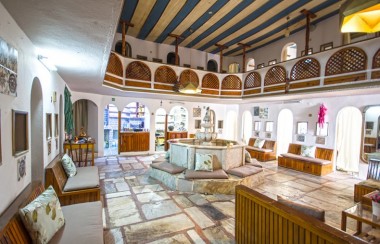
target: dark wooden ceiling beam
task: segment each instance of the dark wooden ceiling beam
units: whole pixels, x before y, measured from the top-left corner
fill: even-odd
[[[220,59],[219,72],[222,73],[223,73],[222,70],[223,72],[222,66],[223,68],[223,50],[228,48],[229,47],[221,44],[215,44],[215,46],[217,46],[220,50]]]
[[[246,48],[250,48],[252,46],[247,44],[242,43],[238,43],[239,46],[242,46],[243,50],[243,55],[242,60],[243,58],[242,62],[243,60],[242,64],[243,68],[242,66],[242,72],[244,73],[246,69]]]
[[[122,55],[125,56],[126,56],[126,36],[127,26],[130,27],[134,27],[134,24],[133,24],[128,21],[122,20],[120,20],[120,24],[122,25]]]
[[[185,39],[182,36],[170,33],[170,34],[167,35],[174,38],[175,38],[175,65],[179,65],[179,59],[178,50],[179,40],[181,39]]]
[[[314,13],[308,10],[304,9],[300,11],[300,12],[305,15],[306,19],[306,25],[305,42],[305,55],[308,55],[309,46],[310,32],[310,19],[318,17],[314,14]]]

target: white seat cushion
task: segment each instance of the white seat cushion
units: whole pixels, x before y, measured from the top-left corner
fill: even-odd
[[[99,187],[99,179],[98,168],[95,166],[89,166],[87,167],[78,167],[77,169],[77,173],[75,176],[68,178],[63,190],[66,192],[71,191],[77,190],[94,188]]]

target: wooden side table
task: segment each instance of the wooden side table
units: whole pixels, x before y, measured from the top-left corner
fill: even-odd
[[[346,231],[347,223],[347,217],[349,217],[356,220],[357,222],[357,231],[354,235],[359,235],[362,231],[362,223],[365,223],[372,226],[373,227],[380,228],[380,216],[376,216],[372,214],[372,207],[361,203],[357,203],[356,205],[347,209],[342,211],[341,228],[344,231]]]

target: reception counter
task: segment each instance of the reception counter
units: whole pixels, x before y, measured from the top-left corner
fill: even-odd
[[[121,132],[120,135],[120,144],[119,146],[120,152],[134,152],[145,151],[149,151],[149,146],[150,132]]]

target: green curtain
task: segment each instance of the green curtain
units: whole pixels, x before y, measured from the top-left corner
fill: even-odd
[[[65,87],[64,94],[65,101],[64,105],[65,121],[65,131],[66,131],[68,135],[72,135],[73,131],[73,115],[71,98],[71,94],[67,87]]]

